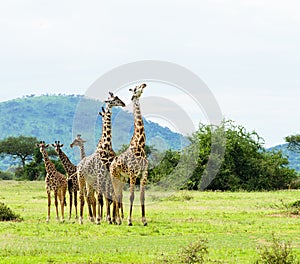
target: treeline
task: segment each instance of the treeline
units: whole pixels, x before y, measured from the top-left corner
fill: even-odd
[[[152,146],[146,146],[146,152],[150,163],[148,181],[148,188],[156,188],[166,190],[188,189],[189,190],[201,190],[205,189],[210,190],[232,191],[243,190],[249,191],[260,190],[275,190],[296,187],[298,176],[295,170],[288,167],[288,158],[279,150],[268,151],[263,147],[264,141],[255,131],[249,132],[242,126],[238,125],[231,121],[224,121],[222,125],[217,127],[210,125],[200,124],[198,130],[189,138],[190,142],[189,146],[180,151],[170,150],[161,152]],[[40,180],[44,179],[46,174],[41,154],[36,148],[32,148],[32,156],[28,155],[21,166],[14,173],[4,172],[0,172],[0,178],[5,179],[11,179]],[[59,170],[64,174],[64,171],[55,151],[50,149],[49,154]],[[4,140],[0,142],[0,153],[2,153],[2,157],[6,157],[4,145],[9,143]],[[120,152],[127,147],[124,145],[119,151]],[[35,137],[30,139],[34,141],[38,141]],[[21,148],[20,144],[17,148]]]
[[[200,124],[198,131],[194,133],[190,139],[191,145],[180,153],[176,151],[167,151],[160,163],[149,172],[150,181],[159,187],[164,188],[176,188],[192,190],[199,190],[203,189],[212,190],[232,191],[243,190],[251,191],[260,190],[271,190],[284,189],[292,187],[296,187],[298,176],[295,170],[288,167],[288,159],[282,152],[277,150],[267,151],[263,146],[263,140],[255,131],[249,132],[243,127],[235,124],[231,121],[225,121],[221,126],[217,127],[209,125]]]

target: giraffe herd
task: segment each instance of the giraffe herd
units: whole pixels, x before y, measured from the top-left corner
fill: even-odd
[[[77,200],[77,193],[79,190],[79,223],[83,225],[83,212],[85,201],[87,202],[89,219],[92,222],[100,223],[103,218],[103,214],[104,200],[106,207],[106,221],[109,223],[121,224],[124,217],[123,208],[123,190],[124,184],[128,179],[130,183],[130,203],[128,219],[128,225],[132,226],[132,210],[134,198],[134,189],[137,178],[140,178],[140,199],[143,225],[147,225],[145,214],[145,188],[147,180],[148,168],[148,163],[145,151],[145,143],[146,139],[140,106],[139,99],[142,94],[146,84],[142,84],[131,88],[134,118],[134,131],[128,149],[117,156],[112,147],[112,126],[111,122],[112,108],[118,106],[125,107],[124,102],[112,93],[110,92],[107,100],[105,100],[105,106],[99,113],[102,118],[102,134],[98,142],[96,150],[90,155],[86,157],[84,146],[85,141],[79,134],[70,145],[71,148],[77,146],[80,148],[81,160],[78,165],[73,164],[61,148],[65,145],[57,141],[52,145],[57,153],[62,163],[66,173],[66,176],[57,171],[54,165],[50,159],[46,150],[49,145],[42,141],[37,145],[42,153],[47,174],[45,180],[48,199],[48,212],[46,222],[50,220],[51,190],[54,194],[56,213],[56,218],[59,219],[58,206],[58,200],[60,201],[61,213],[61,221],[64,221],[64,207],[66,204],[66,194],[67,188],[69,193],[69,220],[71,218],[73,202],[74,200],[75,218],[78,219]]]

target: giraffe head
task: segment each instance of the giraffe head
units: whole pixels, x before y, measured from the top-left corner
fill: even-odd
[[[70,145],[71,148],[73,148],[73,146],[79,146],[79,147],[83,146],[86,141],[87,140],[82,139],[80,134],[77,135],[77,136]]]
[[[36,145],[40,150],[40,152],[44,151],[49,145],[50,144],[45,144],[45,141],[41,141],[37,144]]]
[[[131,100],[137,99],[142,95],[143,91],[143,90],[146,86],[146,85],[144,82],[143,84],[133,87],[135,88],[131,88],[128,90],[133,92],[133,94]]]
[[[120,99],[119,100],[118,96],[113,96],[115,95],[111,92],[109,92],[109,96],[107,100],[105,100],[106,106],[107,109],[111,109],[114,106],[120,106],[125,107],[125,103]]]
[[[51,144],[54,148],[57,153],[59,153],[60,148],[64,146],[64,144],[60,144],[60,141],[55,141],[55,143],[53,144]]]

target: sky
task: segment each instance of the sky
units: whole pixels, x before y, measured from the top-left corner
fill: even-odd
[[[140,1],[136,0],[116,1],[98,1],[94,0],[80,1],[12,0],[0,2],[0,102],[32,94],[84,94],[94,81],[107,72],[123,64],[144,60],[155,60],[171,62],[183,66],[201,78],[213,94],[225,118],[233,120],[250,131],[254,130],[265,139],[265,147],[284,143],[284,136],[300,133],[299,111],[300,85],[300,2],[291,0],[282,1],[274,0],[162,0]],[[152,89],[149,85],[147,95],[158,96],[159,89]],[[171,101],[176,101],[180,95],[176,92],[167,95]],[[202,118],[201,112],[198,119],[191,111],[192,120],[196,123]],[[189,103],[183,99],[183,104],[188,108]]]

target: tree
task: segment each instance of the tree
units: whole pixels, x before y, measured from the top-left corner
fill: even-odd
[[[300,134],[295,134],[297,135],[292,135],[285,137],[285,140],[288,144],[288,148],[293,151],[300,152]]]
[[[188,148],[195,148],[198,153],[197,163],[191,176],[186,182],[183,188],[196,190],[200,189],[204,186],[211,190],[230,190],[232,191],[241,189],[250,191],[255,190],[271,190],[288,188],[289,184],[298,176],[293,169],[288,168],[288,159],[279,151],[270,152],[264,149],[263,145],[264,141],[255,131],[249,132],[243,126],[234,124],[234,121],[224,121],[221,126],[217,127],[210,125],[200,124],[198,129],[191,137],[191,144]],[[222,156],[216,152],[213,156],[211,152],[212,146],[212,138],[220,144],[226,143],[226,148],[220,168],[216,165],[216,169],[213,173],[207,172],[208,161],[213,160],[212,164],[220,164]],[[220,140],[221,130],[225,131],[226,142]],[[211,184],[202,185],[204,180]],[[210,173],[214,178],[209,177]],[[180,171],[180,167],[175,170]],[[215,169],[212,165],[211,170]]]
[[[160,162],[151,168],[150,167],[149,172],[148,179],[149,183],[155,184],[162,180],[165,180],[166,176],[167,178],[175,168],[177,165],[180,159],[180,154],[178,151],[168,150],[166,152],[162,153],[159,155],[163,157],[158,159]]]
[[[2,157],[7,155],[11,156],[15,159],[20,159],[23,169],[25,168],[26,161],[32,160],[32,157],[34,153],[35,149],[35,144],[39,141],[34,137],[21,136],[17,137],[9,137],[1,141],[0,142],[0,154]]]

